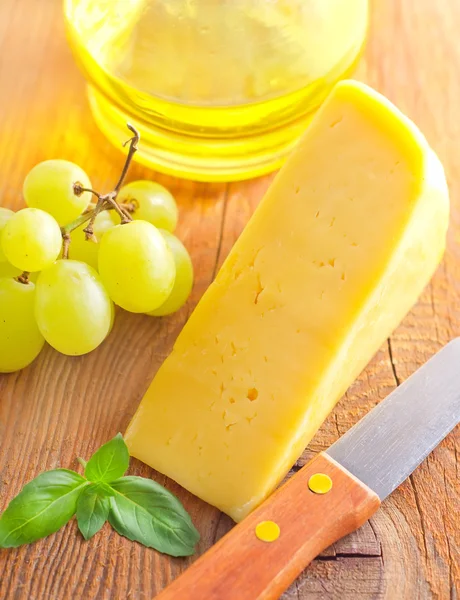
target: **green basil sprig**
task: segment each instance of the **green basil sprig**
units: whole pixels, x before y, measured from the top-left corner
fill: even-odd
[[[112,526],[119,534],[144,545],[155,548],[161,547],[163,552],[175,556],[183,556],[193,553],[194,546],[198,540],[197,533],[188,514],[178,500],[159,484],[152,480],[134,476],[127,476],[114,481],[111,485],[116,494],[110,498],[111,506],[109,517],[109,521]]]
[[[0,548],[16,547],[34,542],[57,531],[76,515],[78,526],[83,536],[87,540],[97,533],[107,520],[120,535],[164,553],[174,556],[187,556],[193,554],[195,546],[200,537],[184,507],[176,497],[155,481],[146,478],[124,475],[129,465],[129,454],[123,436],[119,434],[97,450],[87,463],[80,459],[85,468],[84,477],[74,471],[58,469],[42,473],[24,487],[22,491],[13,499],[0,517]]]
[[[128,449],[121,434],[119,434],[110,441],[102,446],[95,452],[86,465],[84,474],[87,479],[92,482],[105,482],[109,483],[123,476],[129,467],[129,454]]]
[[[85,539],[88,540],[99,531],[108,519],[110,510],[110,499],[109,494],[111,490],[110,486],[105,486],[99,483],[93,483],[86,486],[79,497],[76,510],[76,516],[79,529]]]
[[[0,519],[0,547],[14,547],[33,542],[43,537],[56,532],[70,520],[75,513],[79,497],[87,482],[82,476],[72,471],[61,469],[55,469],[41,474],[25,486],[21,492],[12,500]]]

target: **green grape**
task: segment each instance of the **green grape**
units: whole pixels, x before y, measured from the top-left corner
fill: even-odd
[[[14,211],[1,207],[0,208],[0,263],[3,263],[7,261],[6,257],[2,249],[1,242],[2,230],[6,224],[14,214]]]
[[[14,372],[27,366],[38,356],[44,344],[44,339],[38,328],[34,316],[34,305],[36,290],[35,283],[22,284],[10,277],[0,278],[0,373]]]
[[[169,191],[158,183],[146,180],[140,180],[128,184],[122,187],[116,200],[120,203],[133,203],[136,207],[134,212],[131,216],[136,220],[144,220],[149,222],[157,227],[172,232],[175,230],[178,218],[178,209],[174,198]],[[115,214],[113,218],[119,218]]]
[[[62,238],[60,229],[54,218],[45,211],[34,208],[26,208],[15,213],[6,224],[2,233],[2,247],[7,260],[14,266],[23,271],[40,271],[53,263],[57,258],[61,250]]]
[[[104,233],[115,226],[109,211],[103,211],[97,215],[93,229],[97,242],[91,240],[86,240],[86,235],[84,231],[88,223],[85,223],[76,229],[71,234],[71,242],[69,250],[69,254],[70,258],[76,260],[84,262],[88,264],[92,267],[97,270],[98,266],[98,257],[100,242]]]
[[[126,310],[137,313],[150,312],[162,304],[169,295],[173,287],[175,276],[174,258],[159,230],[151,224],[145,221],[133,221],[126,224],[116,226],[105,233],[100,243],[99,258],[99,272],[112,300]]]
[[[179,239],[172,234],[164,230],[160,230],[170,249],[174,258],[176,270],[176,276],[174,286],[169,296],[161,306],[148,314],[154,316],[164,316],[175,312],[181,308],[185,303],[189,296],[193,286],[194,275],[192,262],[187,250]]]
[[[113,306],[97,272],[87,264],[78,261],[61,259],[57,261],[49,268],[41,272],[37,282],[35,309],[35,316],[40,330],[46,340],[53,348],[66,355],[80,355],[88,353],[100,345],[109,333],[112,324]]]
[[[91,188],[91,184],[87,175],[77,164],[64,160],[57,159],[43,161],[32,168],[24,180],[23,192],[26,203],[29,207],[42,209],[52,215],[61,226],[68,224],[77,218],[89,205],[91,198],[91,192],[84,192],[77,196],[74,190],[74,184],[78,183],[85,188]]]

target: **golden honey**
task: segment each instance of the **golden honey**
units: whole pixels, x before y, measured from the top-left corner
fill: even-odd
[[[350,72],[361,50],[367,30],[368,0],[64,0],[68,36],[75,55],[88,80],[88,90],[92,111],[101,130],[117,145],[126,137],[126,121],[131,122],[141,130],[142,142],[138,160],[160,171],[198,180],[234,180],[258,175],[279,167],[332,85]]]

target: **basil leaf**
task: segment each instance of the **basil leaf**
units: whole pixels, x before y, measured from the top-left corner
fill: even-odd
[[[95,452],[86,465],[85,470],[85,477],[92,482],[110,482],[123,476],[129,465],[129,453],[122,435],[119,433],[111,440],[102,446]]]
[[[96,534],[102,527],[107,520],[109,512],[110,504],[109,496],[114,493],[107,484],[101,483],[97,483],[88,485],[79,496],[77,505],[76,514],[79,529],[85,539],[88,540]]]
[[[30,543],[54,533],[67,523],[75,513],[78,498],[87,482],[80,474],[64,469],[57,469],[42,473],[26,485],[23,489],[10,503],[0,518],[0,547],[7,548]]]
[[[127,476],[112,482],[111,486],[115,493],[110,499],[111,506],[109,516],[109,522],[118,533],[133,541],[137,541],[144,545],[173,556],[186,556],[194,554],[194,547],[200,537],[189,516],[178,499],[159,484],[152,480],[134,476]]]

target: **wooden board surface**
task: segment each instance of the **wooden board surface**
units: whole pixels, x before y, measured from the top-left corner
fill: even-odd
[[[177,196],[181,211],[179,234],[190,250],[198,274],[189,306],[171,318],[158,320],[119,312],[111,337],[90,356],[70,359],[47,348],[33,365],[22,372],[0,377],[0,511],[27,481],[42,471],[60,466],[76,468],[75,456],[87,456],[126,424],[193,307],[204,292],[270,182],[270,177],[244,183],[205,185],[156,176]],[[445,165],[452,196],[452,216],[447,256],[417,305],[348,392],[309,447],[301,461],[329,445],[452,337],[460,334],[460,5],[459,0],[374,0],[369,44],[357,75],[388,96],[421,127]],[[338,543],[316,559],[284,596],[284,600],[379,598],[391,599],[460,598],[460,427],[429,458],[361,530]],[[24,176],[37,161],[56,156],[76,161],[90,174],[96,189],[109,189],[122,165],[122,155],[103,138],[92,121],[85,95],[85,86],[65,43],[60,0],[1,0],[0,13],[0,205],[15,208],[22,207],[21,189]],[[107,527],[87,544],[79,535],[74,521],[58,533],[27,548],[0,551],[0,599],[62,599],[151,598],[189,565],[190,560],[170,559],[119,537]],[[232,527],[229,519],[133,459],[131,473],[155,477],[182,498],[202,535],[199,554]],[[129,178],[155,177],[145,169],[135,165]]]

